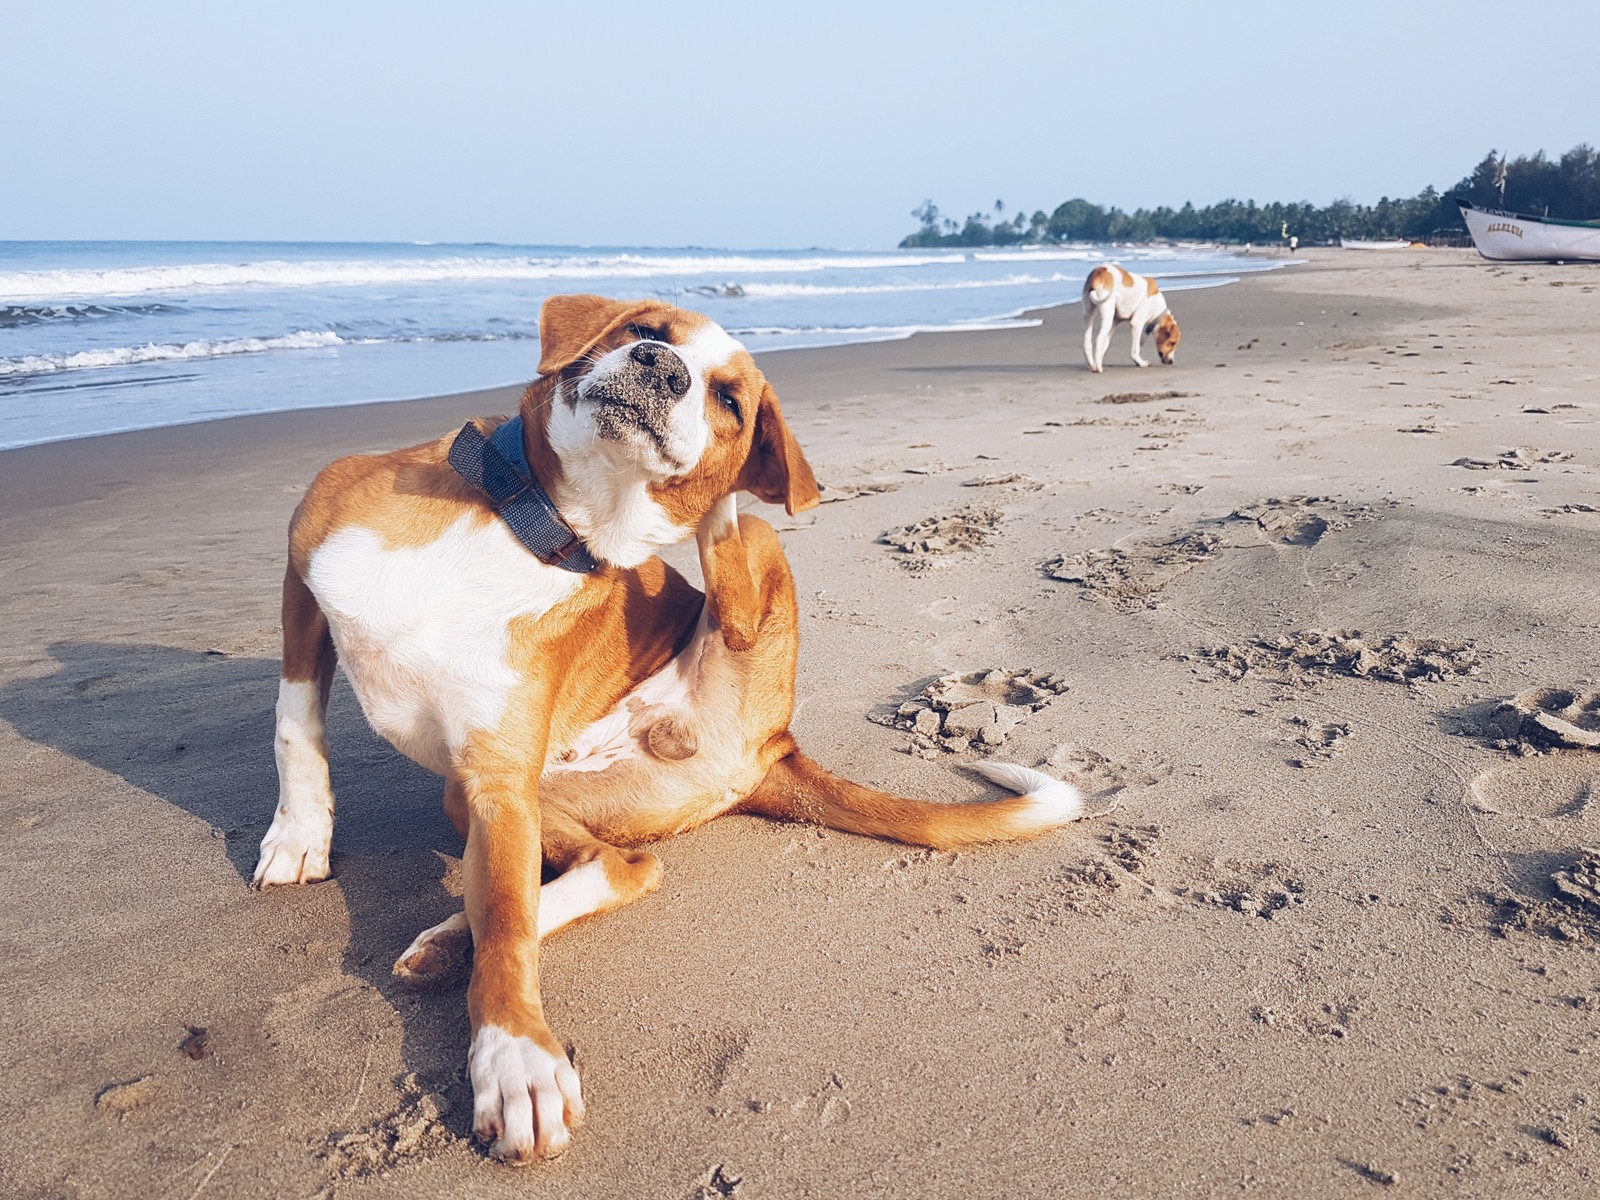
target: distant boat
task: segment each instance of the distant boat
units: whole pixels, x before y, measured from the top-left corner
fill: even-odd
[[[1479,207],[1459,198],[1455,198],[1479,255],[1491,260],[1558,261],[1600,261],[1600,221],[1559,220]]]
[[[1376,250],[1406,249],[1412,244],[1404,239],[1382,239],[1378,240],[1352,239],[1341,237],[1339,241],[1341,249]]]

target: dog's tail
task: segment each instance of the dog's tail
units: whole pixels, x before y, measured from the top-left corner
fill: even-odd
[[[1110,268],[1098,265],[1087,277],[1084,287],[1084,300],[1097,306],[1104,303],[1112,295],[1115,285],[1115,278]]]
[[[1070,823],[1084,814],[1080,793],[1069,784],[1029,768],[998,762],[978,762],[972,769],[1019,795],[999,802],[937,803],[900,797],[871,789],[833,775],[796,749],[774,765],[743,806],[744,810],[774,817],[815,822],[850,832],[943,849],[969,844],[1024,839]]]

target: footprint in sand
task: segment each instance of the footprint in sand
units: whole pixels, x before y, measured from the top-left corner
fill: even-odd
[[[1551,832],[1571,822],[1565,836],[1600,841],[1600,772],[1593,757],[1587,753],[1565,751],[1549,752],[1513,744],[1505,746],[1509,753],[1527,755],[1498,763],[1475,774],[1467,785],[1466,802],[1475,812],[1518,819],[1523,824],[1529,820]],[[1533,851],[1541,839],[1513,837],[1509,829],[1498,840],[1504,848]]]
[[[120,1120],[151,1103],[160,1093],[160,1087],[154,1075],[144,1075],[137,1078],[107,1085],[95,1095],[94,1106],[99,1113]]]
[[[1333,502],[1327,497],[1268,498],[1256,504],[1235,510],[1229,519],[1254,522],[1271,540],[1290,545],[1308,546],[1316,545],[1334,524],[1328,508]]]
[[[1559,463],[1571,460],[1573,456],[1570,452],[1558,450],[1542,450],[1532,447],[1515,447],[1502,451],[1494,457],[1487,459],[1463,457],[1453,461],[1450,465],[1475,470],[1528,470],[1537,465]]]
[[[1568,866],[1553,871],[1551,877],[1552,883],[1559,897],[1570,904],[1584,908],[1596,916],[1600,916],[1600,849],[1584,847]]]
[[[1555,869],[1527,881],[1517,880],[1518,893],[1481,894],[1480,898],[1488,910],[1488,929],[1494,936],[1509,940],[1521,935],[1563,943],[1589,945],[1600,941],[1600,849],[1589,847],[1567,852]]]
[[[1269,920],[1276,919],[1305,904],[1307,886],[1301,874],[1275,862],[1251,862],[1235,860],[1217,864],[1206,882],[1176,889],[1176,894],[1188,897],[1198,903],[1223,908],[1240,914]]]
[[[1345,529],[1356,523],[1377,520],[1379,513],[1373,505],[1349,505],[1327,496],[1290,496],[1279,498],[1269,498],[1235,510],[1229,520],[1253,522],[1269,540],[1280,544],[1309,547],[1317,544],[1329,532]]]
[[[692,1194],[693,1200],[722,1200],[722,1198],[736,1196],[744,1178],[729,1168],[726,1163],[718,1163],[707,1169],[702,1179]],[[752,1111],[766,1111],[766,1109],[756,1109]]]
[[[1550,515],[1591,514],[1600,513],[1600,509],[1595,506],[1583,503],[1569,503],[1552,508],[1540,509],[1541,514]]]
[[[1310,630],[1271,638],[1258,637],[1246,642],[1201,649],[1196,655],[1181,655],[1180,660],[1210,661],[1227,678],[1240,680],[1251,673],[1290,683],[1304,683],[1339,675],[1409,684],[1438,681],[1478,673],[1479,657],[1470,642],[1456,643],[1404,633],[1376,636],[1353,630]]]
[[[1351,735],[1351,724],[1342,721],[1328,722],[1315,722],[1305,717],[1297,715],[1288,718],[1288,724],[1300,731],[1294,739],[1294,744],[1302,753],[1287,760],[1289,765],[1301,769],[1308,769],[1323,761],[1331,760],[1344,740]]]
[[[1054,558],[1043,564],[1044,573],[1052,579],[1075,583],[1093,598],[1107,602],[1119,612],[1134,612],[1159,606],[1158,593],[1177,576],[1215,557],[1224,548],[1220,536],[1203,530],[1194,530],[1169,538],[1137,542],[1125,548],[1098,549]],[[1293,496],[1267,499],[1231,512],[1224,521],[1250,521],[1270,542],[1307,548],[1318,543],[1328,531],[1342,529],[1359,521],[1377,519],[1373,506],[1348,506],[1324,496]],[[1193,495],[1201,485],[1168,484],[1166,489]]]
[[[1464,799],[1482,838],[1494,849],[1503,864],[1506,890],[1477,895],[1488,910],[1487,929],[1501,938],[1526,935],[1569,943],[1600,943],[1600,816],[1600,693],[1574,688],[1533,688],[1507,700],[1485,702],[1444,716],[1443,725],[1451,733],[1483,739],[1486,745],[1511,756],[1477,772],[1468,783]]]
[[[883,534],[879,540],[903,552],[897,560],[903,568],[914,573],[930,570],[938,561],[958,552],[972,552],[986,547],[997,533],[1002,516],[999,509],[970,504],[943,516],[933,516]]]
[[[995,669],[964,674],[956,673],[940,677],[888,716],[872,716],[873,721],[913,733],[908,752],[929,759],[939,751],[959,753],[972,749],[991,751],[999,747],[1019,723],[1068,689],[1064,679],[1039,671]]]
[[[1519,732],[1522,737],[1535,743],[1564,748],[1600,749],[1600,692],[1571,690],[1559,688],[1538,688],[1520,693],[1501,707],[1510,709],[1520,720]]]
[[[407,1162],[428,1158],[457,1142],[457,1138],[443,1123],[452,1106],[443,1094],[425,1090],[415,1074],[407,1074],[402,1082],[402,1101],[399,1108],[364,1128],[350,1132],[329,1134],[327,1146],[320,1154],[329,1178],[334,1181],[384,1175]]]
[[[1104,831],[1097,835],[1108,857],[1129,874],[1137,876],[1145,872],[1161,852],[1160,839],[1164,831],[1159,823],[1135,824],[1107,822]]]
[[[1221,546],[1221,539],[1214,534],[1192,531],[1167,540],[1139,541],[1126,548],[1095,550],[1051,559],[1043,564],[1043,572],[1051,579],[1075,584],[1091,598],[1108,604],[1118,612],[1127,613],[1158,608],[1161,589],[1194,566],[1212,560]]]
[[[1172,767],[1154,756],[1139,754],[1125,760],[1114,759],[1096,750],[1067,743],[1059,743],[1053,747],[1042,765],[1045,769],[1077,787],[1092,810],[1110,805],[1128,787],[1152,787],[1172,774]]]
[[[1535,754],[1548,749],[1600,750],[1600,692],[1575,688],[1543,687],[1526,690],[1508,699],[1486,701],[1444,715],[1446,731],[1461,736],[1481,738],[1493,748],[1524,755]]]
[[[1146,878],[1161,853],[1160,840],[1164,831],[1158,823],[1134,824],[1105,820],[1096,824],[1097,831],[1094,844],[1079,849],[1092,849],[1091,857],[1061,866],[1051,874],[1019,887],[1009,898],[1006,922],[1016,929],[1036,921],[1059,925],[1059,913],[1100,913],[1118,895],[1146,895],[1157,889]],[[989,930],[978,930],[994,943],[1000,940]]]
[[[1004,474],[980,476],[964,482],[963,487],[1011,486],[1019,490],[1032,491],[1041,490],[1044,485],[1028,476],[1020,473],[1013,472]]]
[[[866,496],[888,493],[898,490],[901,485],[896,482],[865,482],[867,483],[824,485],[819,503],[824,504],[842,502]]]
[[[1098,399],[1094,403],[1104,405],[1116,405],[1159,402],[1195,397],[1195,393],[1172,390],[1160,392],[1132,392],[1111,394]]]

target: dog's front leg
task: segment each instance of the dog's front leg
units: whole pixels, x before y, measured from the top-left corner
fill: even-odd
[[[286,571],[282,603],[283,655],[276,713],[275,754],[279,780],[279,800],[271,825],[262,842],[252,881],[256,887],[320,881],[328,877],[334,807],[325,737],[325,716],[337,658],[326,617],[293,564]]]
[[[476,957],[467,996],[472,1035],[468,1066],[474,1092],[474,1133],[492,1141],[491,1155],[516,1163],[565,1151],[584,1110],[577,1073],[545,1021],[539,989],[538,944],[541,838],[537,783],[544,759],[549,716],[547,707],[539,720],[519,725],[519,738],[474,737],[459,757],[457,771],[467,806],[468,830],[464,861],[465,902]],[[529,746],[528,728],[537,728],[537,746]]]
[[[1131,343],[1132,361],[1140,368],[1148,367],[1149,363],[1142,356],[1141,349],[1147,321],[1139,310],[1135,314],[1135,319],[1130,322],[1131,332]]]

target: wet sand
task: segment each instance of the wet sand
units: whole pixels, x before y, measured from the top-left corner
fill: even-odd
[[[1076,306],[1045,312],[1043,327],[770,355],[764,362],[830,502],[778,525],[798,581],[803,623],[796,736],[826,766],[879,787],[954,801],[996,794],[960,764],[978,755],[947,730],[919,733],[896,714],[943,675],[1030,671],[1061,684],[987,752],[1075,780],[1100,816],[1028,844],[939,853],[737,816],[658,846],[667,879],[653,897],[553,939],[542,965],[550,1023],[575,1046],[591,1117],[562,1160],[518,1171],[490,1163],[470,1141],[462,990],[414,996],[391,980],[389,965],[418,930],[453,911],[460,843],[439,810],[440,783],[368,732],[342,679],[329,718],[338,814],[331,882],[256,895],[245,886],[276,798],[271,742],[284,527],[304,484],[331,457],[422,440],[514,403],[514,392],[254,417],[0,453],[0,909],[4,941],[0,1191],[17,1196],[770,1197],[1582,1195],[1600,1174],[1600,883],[1600,756],[1583,744],[1600,720],[1599,274],[1593,268],[1488,264],[1463,251],[1324,252],[1298,268],[1172,299],[1185,336],[1176,368],[1133,369],[1119,331],[1103,376],[1086,372]]]

